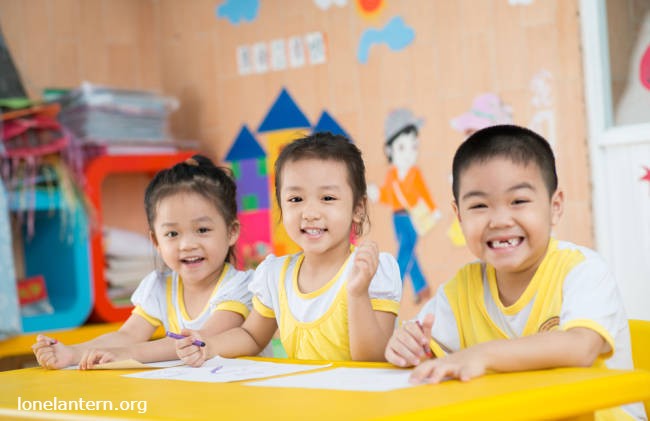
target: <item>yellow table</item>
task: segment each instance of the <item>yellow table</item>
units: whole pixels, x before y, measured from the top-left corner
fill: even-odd
[[[490,375],[465,383],[454,381],[386,392],[354,392],[305,389],[252,387],[239,383],[200,383],[179,381],[126,378],[120,375],[134,371],[82,371],[72,370],[50,371],[39,368],[0,372],[0,417],[52,419],[100,419],[104,417],[128,419],[178,420],[189,419],[240,420],[326,420],[330,421],[378,419],[387,420],[425,420],[479,420],[555,419],[559,418],[590,419],[593,410],[650,398],[650,372],[641,370],[631,371],[618,371],[590,368],[573,368]],[[115,410],[93,409],[70,411],[42,411],[37,413],[18,409],[19,399],[24,410],[35,401],[54,401],[55,397],[59,406],[61,401],[111,401]],[[344,366],[387,367],[387,364],[345,364]],[[127,400],[132,409],[125,409]]]
[[[14,369],[24,367],[26,362],[30,366],[37,365],[36,360],[32,353],[31,346],[35,343],[38,333],[28,333],[9,338],[4,340],[0,340],[0,370]],[[54,331],[40,332],[45,335],[56,339],[65,344],[74,344],[87,341],[106,333],[117,331],[123,323],[113,323],[91,324],[70,329]],[[157,329],[153,336],[154,339],[160,338],[164,336],[164,330],[162,327]]]

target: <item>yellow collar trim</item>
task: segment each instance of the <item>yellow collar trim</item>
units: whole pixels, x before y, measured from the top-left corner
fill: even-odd
[[[355,247],[354,245],[350,245],[350,253],[333,278],[328,281],[325,285],[309,293],[304,293],[300,291],[298,284],[298,273],[304,259],[304,254],[300,254],[292,273],[292,281],[293,289],[297,296],[303,299],[311,299],[323,294],[324,293],[333,286],[340,277],[347,265]]]
[[[538,286],[542,277],[541,270],[551,251],[557,247],[557,239],[551,238],[547,247],[547,250],[542,261],[536,271],[526,288],[519,298],[510,306],[504,306],[500,299],[497,283],[495,268],[490,265],[486,265],[486,273],[492,299],[503,314],[510,315],[517,314],[531,302],[538,290]]]
[[[184,301],[183,290],[183,284],[182,279],[179,274],[178,293],[177,300],[178,300],[181,316],[187,321],[192,321],[200,318],[209,309],[209,305],[212,299],[216,294],[218,289],[228,270],[230,265],[228,263],[224,263],[221,273],[217,282],[214,287],[209,299],[205,304],[201,312],[193,320],[187,313]]]

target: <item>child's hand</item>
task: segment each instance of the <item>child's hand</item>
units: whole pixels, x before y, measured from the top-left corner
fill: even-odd
[[[36,343],[32,345],[32,349],[40,366],[49,369],[60,369],[77,363],[80,356],[76,350],[44,335],[38,335]]]
[[[92,369],[97,364],[101,364],[114,361],[124,360],[129,358],[129,355],[122,353],[117,349],[89,349],[84,351],[79,362],[79,369],[84,370]]]
[[[425,361],[415,368],[410,378],[411,383],[438,383],[446,378],[453,378],[465,381],[484,375],[487,370],[486,362],[483,357],[484,353],[480,352],[479,345],[453,353],[441,358]]]
[[[207,358],[207,346],[202,347],[192,344],[196,340],[201,341],[203,340],[197,331],[183,329],[180,334],[187,337],[177,340],[176,341],[176,352],[178,357],[182,360],[184,364],[194,367],[199,367],[204,363]]]
[[[361,296],[368,293],[368,289],[371,281],[377,270],[379,259],[378,247],[376,243],[368,241],[357,247],[354,263],[347,285],[348,293],[353,296]]]
[[[431,339],[430,334],[434,319],[433,314],[427,314],[421,324],[415,321],[409,321],[405,323],[398,329],[394,332],[389,341],[385,351],[385,359],[395,365],[401,367],[415,366],[419,364],[423,358],[432,358],[433,354],[430,348],[429,342]]]

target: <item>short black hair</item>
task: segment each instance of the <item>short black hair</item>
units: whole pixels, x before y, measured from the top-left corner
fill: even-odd
[[[495,125],[475,132],[462,143],[457,150],[453,159],[452,174],[453,178],[452,187],[454,198],[457,204],[460,187],[460,175],[471,165],[475,163],[481,163],[496,157],[506,158],[517,164],[527,165],[531,162],[535,163],[539,168],[550,197],[556,192],[558,184],[554,154],[548,142],[540,135],[529,129],[514,125]]]

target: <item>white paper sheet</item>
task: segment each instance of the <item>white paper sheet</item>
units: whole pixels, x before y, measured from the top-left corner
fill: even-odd
[[[352,368],[334,368],[334,369],[316,372],[246,383],[246,385],[253,386],[323,389],[354,391],[386,391],[417,386],[408,382],[412,370],[394,369]]]
[[[125,375],[127,377],[150,379],[161,379],[203,382],[229,382],[256,379],[318,369],[330,366],[332,364],[314,365],[290,364],[240,359],[228,359],[217,356],[205,362],[203,366],[196,368],[185,366]]]

